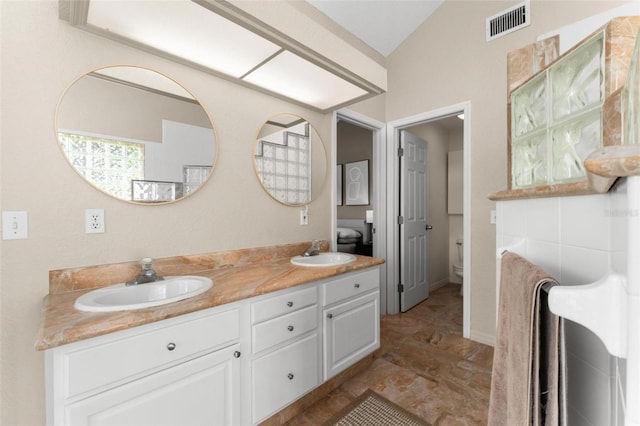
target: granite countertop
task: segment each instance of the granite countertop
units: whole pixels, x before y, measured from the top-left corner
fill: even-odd
[[[349,264],[332,267],[300,267],[291,264],[289,257],[211,269],[188,274],[207,277],[213,280],[213,287],[203,294],[184,300],[165,305],[136,310],[102,313],[83,312],[74,308],[74,302],[81,295],[93,289],[86,289],[62,292],[52,292],[44,298],[41,314],[40,323],[35,345],[35,350],[44,350],[65,344],[193,312],[226,304],[350,272],[382,264],[385,260],[357,255],[356,260]]]

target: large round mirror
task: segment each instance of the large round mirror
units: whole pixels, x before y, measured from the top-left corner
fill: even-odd
[[[195,192],[209,177],[217,159],[217,144],[214,127],[207,113],[191,93],[171,79],[155,71],[140,67],[114,66],[97,69],[77,79],[62,96],[56,113],[56,128],[60,146],[72,167],[92,185],[109,195],[122,200],[152,204],[173,202]]]
[[[280,114],[268,120],[260,129],[254,147],[254,163],[256,174],[266,192],[277,201],[287,205],[304,205],[310,203],[320,192],[325,181],[327,173],[327,161],[325,149],[319,134],[304,118],[291,114]]]

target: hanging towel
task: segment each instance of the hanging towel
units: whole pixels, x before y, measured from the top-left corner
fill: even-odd
[[[496,343],[494,349],[493,368],[489,409],[488,426],[537,425],[553,426],[565,424],[564,345],[560,318],[550,312],[547,305],[548,288],[558,283],[544,271],[516,254],[508,252],[501,258],[501,274]]]

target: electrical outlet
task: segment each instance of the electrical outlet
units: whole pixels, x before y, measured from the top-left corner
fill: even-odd
[[[85,209],[85,233],[105,233],[105,218],[104,209]]]
[[[28,239],[28,216],[26,211],[2,211],[2,236],[3,240],[20,239]]]

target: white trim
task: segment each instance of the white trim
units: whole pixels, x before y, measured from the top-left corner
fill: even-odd
[[[387,211],[388,223],[394,223],[395,218],[399,216],[399,198],[398,187],[399,163],[397,152],[399,145],[399,131],[406,128],[462,112],[464,113],[463,158],[463,229],[464,246],[463,261],[463,337],[470,338],[471,332],[470,324],[471,273],[471,178],[471,148],[471,101],[463,102],[387,123],[387,154],[389,167],[387,169],[387,182],[388,194]],[[398,294],[395,290],[399,277],[399,271],[397,259],[399,255],[397,226],[389,226],[386,233],[387,243],[387,292],[389,296],[387,313],[398,313]],[[486,341],[486,336],[478,336]]]
[[[488,345],[494,347],[495,345],[495,336],[490,334],[485,333],[476,331],[473,331],[469,337],[471,340]]]
[[[386,142],[386,124],[372,118],[349,109],[344,108],[333,112],[332,126],[331,157],[332,170],[331,181],[332,194],[331,199],[332,204],[331,215],[331,250],[336,251],[336,243],[335,239],[337,223],[337,208],[336,203],[337,197],[335,184],[336,180],[337,148],[337,122],[341,120],[371,130],[373,134],[373,162],[372,166],[373,173],[372,190],[373,198],[372,207],[374,211],[374,224],[375,232],[372,236],[373,240],[373,256],[386,259],[387,245],[387,218],[386,213],[387,209],[386,188],[387,165],[385,148]],[[388,313],[387,288],[387,269],[386,264],[380,265],[381,316]]]

